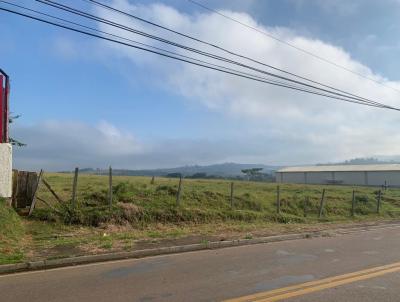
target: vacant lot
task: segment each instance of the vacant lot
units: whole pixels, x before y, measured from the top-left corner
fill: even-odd
[[[235,181],[234,186],[234,195],[232,208],[230,197],[230,181],[220,180],[183,180],[180,206],[176,204],[176,198],[179,179],[158,178],[152,183],[150,177],[130,177],[114,176],[113,181],[113,202],[110,209],[107,198],[108,178],[104,176],[79,174],[77,201],[75,205],[71,204],[73,174],[44,174],[45,178],[64,202],[60,203],[41,185],[38,196],[50,204],[51,208],[39,200],[32,218],[19,218],[4,209],[1,215],[7,216],[11,224],[16,226],[15,232],[8,229],[8,234],[0,234],[2,242],[8,242],[0,246],[1,251],[0,263],[16,262],[25,259],[38,259],[143,248],[161,245],[181,243],[196,243],[212,240],[223,240],[231,238],[247,238],[305,230],[326,229],[338,225],[400,218],[400,189],[390,189],[383,191],[380,215],[376,213],[378,188],[304,185],[280,185],[281,214],[276,214],[276,184],[270,183]],[[322,218],[318,217],[322,188],[326,189],[324,210]],[[355,217],[351,216],[352,189],[356,190],[356,198]]]

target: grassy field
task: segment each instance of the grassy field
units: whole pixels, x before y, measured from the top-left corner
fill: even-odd
[[[16,214],[14,210],[6,206],[5,200],[0,199],[0,264],[7,263],[13,263],[21,261],[23,257],[23,248],[22,241],[24,237],[24,228],[20,217]]]
[[[358,219],[375,214],[378,188],[369,187],[329,186],[285,184],[280,185],[280,194],[282,215],[276,215],[276,184],[270,183],[238,181],[234,182],[234,195],[233,208],[230,204],[230,181],[220,180],[202,180],[184,179],[180,206],[176,206],[176,197],[179,179],[156,178],[153,185],[148,177],[113,177],[113,210],[108,212],[107,201],[107,186],[108,180],[107,176],[80,175],[78,185],[78,204],[77,209],[82,211],[82,221],[75,221],[79,224],[97,226],[105,219],[124,220],[138,226],[150,223],[203,223],[219,221],[246,221],[267,220],[271,222],[296,223],[314,222],[319,220],[317,216],[320,202],[322,189],[326,189],[323,221],[334,221],[351,219],[350,214],[351,208],[352,190],[356,189],[356,205],[355,212]],[[68,202],[71,198],[72,184],[72,174],[46,174],[46,179],[63,200]],[[390,189],[383,191],[381,213],[381,217],[397,217],[400,213],[400,189]],[[57,205],[55,200],[43,185],[38,195],[53,204]],[[306,197],[308,201],[305,214],[304,208]],[[85,220],[86,216],[91,215],[92,219]]]
[[[276,214],[276,184],[270,183],[235,181],[233,208],[230,204],[230,181],[220,180],[202,180],[184,179],[180,206],[176,205],[176,196],[179,179],[156,178],[153,185],[149,177],[127,177],[117,176],[113,178],[113,204],[111,210],[107,203],[107,177],[83,174],[79,175],[77,201],[75,207],[70,202],[71,197],[73,174],[49,174],[43,175],[64,202],[60,205],[44,186],[40,187],[38,196],[49,202],[54,210],[39,201],[32,218],[18,217],[7,211],[10,220],[6,225],[16,225],[15,232],[5,228],[8,235],[1,234],[2,241],[0,263],[7,263],[24,259],[37,259],[145,248],[159,245],[183,243],[197,243],[210,240],[224,240],[230,238],[246,238],[306,230],[328,229],[340,225],[400,218],[400,189],[389,189],[383,192],[380,214],[376,214],[376,199],[379,188],[365,187],[326,186],[285,184],[280,184],[281,214]],[[317,217],[323,187],[326,189],[324,214],[322,218]],[[351,214],[352,189],[356,189],[356,205],[354,218]],[[304,211],[306,198],[308,202]]]

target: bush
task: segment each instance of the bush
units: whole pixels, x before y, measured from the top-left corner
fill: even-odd
[[[165,192],[169,195],[174,196],[176,196],[177,192],[177,188],[175,188],[171,186],[165,185],[161,185],[156,188],[156,192]]]

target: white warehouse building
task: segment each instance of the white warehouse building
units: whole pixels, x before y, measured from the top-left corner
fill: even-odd
[[[379,164],[377,165],[338,165],[291,167],[281,169],[275,172],[276,182],[281,183],[317,184],[336,184],[351,185],[374,186],[380,186],[384,185],[400,187],[400,164]]]

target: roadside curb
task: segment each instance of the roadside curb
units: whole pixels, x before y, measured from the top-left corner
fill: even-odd
[[[198,251],[258,244],[269,243],[301,239],[323,237],[328,237],[337,235],[350,234],[355,232],[377,230],[384,228],[400,227],[400,223],[389,223],[380,225],[361,226],[350,228],[340,228],[329,230],[300,233],[280,235],[247,239],[243,239],[220,241],[195,244],[148,249],[125,252],[120,252],[104,254],[79,256],[75,257],[35,261],[15,264],[0,265],[0,275],[26,271],[43,270],[60,267],[71,266],[99,262],[103,262],[128,259],[142,258],[152,256],[164,255]]]

